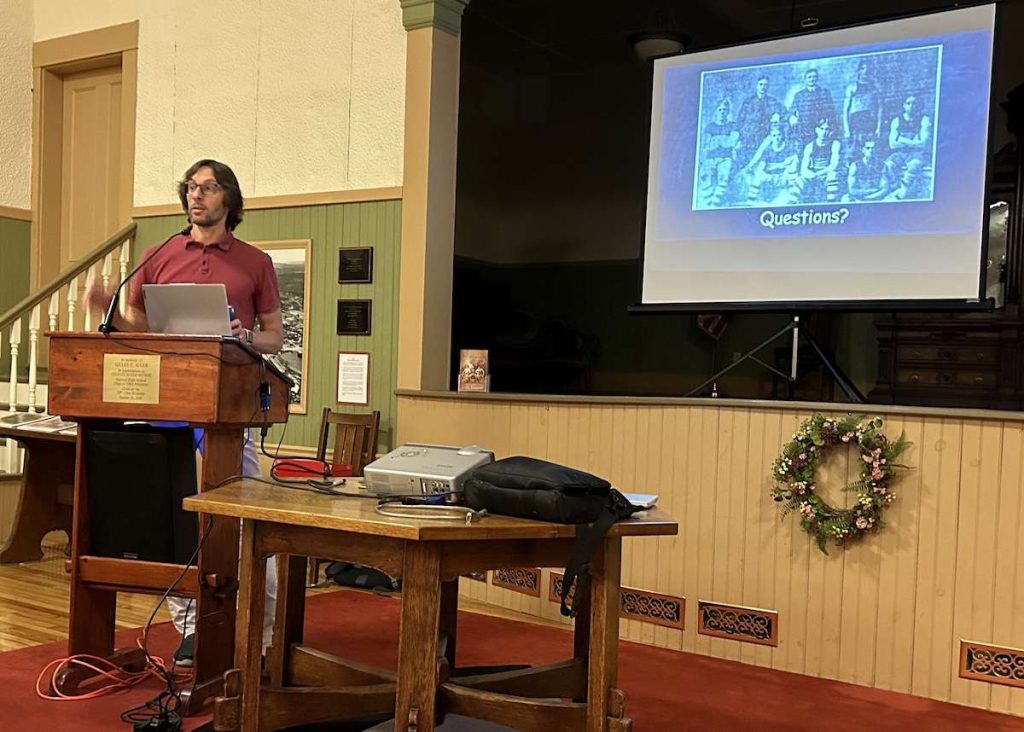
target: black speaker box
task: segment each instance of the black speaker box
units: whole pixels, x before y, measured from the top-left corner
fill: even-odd
[[[185,511],[181,506],[183,498],[197,492],[195,447],[192,428],[163,428],[147,424],[130,424],[113,429],[90,429],[85,432],[85,467],[87,472],[91,543],[88,553],[100,556],[182,564],[187,563],[195,551],[198,541],[198,522],[196,513]]]

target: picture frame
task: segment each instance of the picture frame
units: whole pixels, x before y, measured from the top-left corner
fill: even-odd
[[[337,335],[371,335],[372,327],[372,299],[339,299],[337,307],[337,320],[336,327]]]
[[[336,400],[338,404],[361,406],[370,406],[371,353],[366,351],[338,351],[336,390]]]
[[[307,383],[309,356],[309,313],[311,305],[311,239],[290,240],[249,242],[254,246],[267,253],[273,262],[280,286],[284,341],[281,353],[268,357],[293,380],[294,385],[289,396],[289,413],[307,414]]]
[[[490,392],[489,352],[485,349],[461,349],[459,359],[459,369],[457,377],[457,391],[462,392]]]
[[[344,247],[339,249],[339,273],[338,278],[339,284],[367,284],[373,282],[373,247]]]

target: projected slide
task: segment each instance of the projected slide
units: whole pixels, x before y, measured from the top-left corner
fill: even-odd
[[[934,194],[934,159],[941,45],[868,54],[703,72],[697,114],[698,123],[693,210],[833,203],[931,201]]]
[[[727,303],[868,300],[967,299],[978,297],[980,270],[994,14],[993,6],[984,6],[665,59],[656,62],[644,270],[643,303]]]

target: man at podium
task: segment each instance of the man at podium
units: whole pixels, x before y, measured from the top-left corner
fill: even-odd
[[[144,252],[142,264],[132,280],[126,315],[115,314],[114,326],[123,331],[145,332],[149,330],[143,297],[142,285],[180,283],[223,284],[235,316],[231,322],[232,334],[266,355],[280,352],[283,340],[283,323],[278,279],[270,257],[264,252],[232,235],[243,217],[244,199],[237,179],[230,167],[215,160],[205,159],[196,162],[187,170],[178,185],[179,197],[191,228]],[[168,601],[172,622],[184,638],[174,658],[180,665],[191,665],[194,646],[195,604],[191,601],[171,596]],[[264,647],[270,643],[277,589],[276,564],[271,557],[267,565]],[[258,450],[248,431],[244,443],[241,473],[248,478],[261,475]],[[86,284],[86,300],[94,308],[106,310],[114,294],[114,287],[106,288],[94,279]]]

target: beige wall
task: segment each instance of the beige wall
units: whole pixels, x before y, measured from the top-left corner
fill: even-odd
[[[31,190],[30,180],[31,162],[31,99],[32,77],[31,53],[33,20],[32,0],[3,0],[0,4],[0,89],[0,206],[24,209],[30,208]]]
[[[958,678],[959,640],[1024,649],[1024,423],[1018,414],[874,407],[886,421],[885,433],[894,438],[904,430],[914,445],[900,459],[913,468],[894,486],[899,500],[885,512],[885,530],[859,544],[822,555],[792,515],[784,521],[770,495],[770,466],[783,444],[816,406],[808,404],[719,400],[647,400],[445,395],[398,395],[398,442],[488,446],[501,457],[523,453],[601,474],[623,491],[661,494],[659,505],[679,522],[679,536],[625,540],[623,559],[623,585],[687,598],[683,632],[631,620],[622,622],[622,636],[641,642],[778,669],[919,695],[1024,716],[1024,690]],[[778,611],[779,644],[775,648],[697,634],[698,599]],[[554,620],[559,618],[557,605],[548,601],[546,575],[542,599],[475,582],[463,582],[463,592],[477,599]],[[844,501],[843,481],[856,478],[856,459],[837,453],[817,483],[835,504]]]
[[[250,0],[212,0],[204,3],[158,0],[35,0],[34,40],[38,41],[134,20],[140,21],[134,206],[174,203],[173,181],[198,157],[212,156],[235,167],[246,196],[267,196],[401,185],[404,112],[405,37],[398,0],[281,0],[273,4]],[[17,174],[27,192],[29,175],[27,169]]]

